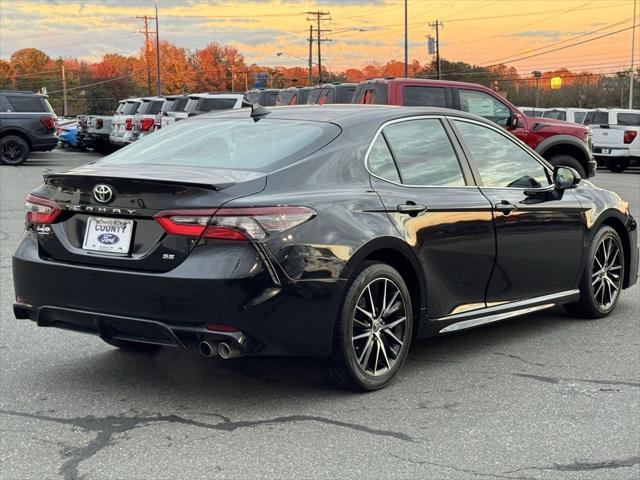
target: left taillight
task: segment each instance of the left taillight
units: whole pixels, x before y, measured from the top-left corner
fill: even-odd
[[[160,212],[155,218],[168,234],[224,240],[260,240],[290,229],[307,221],[315,216],[316,212],[308,207],[294,206],[271,207],[225,208],[217,210],[181,211],[172,211]]]
[[[56,202],[29,194],[27,197],[25,205],[26,215],[26,222],[33,224],[52,224],[61,212],[61,210]]]
[[[142,118],[140,122],[142,132],[143,131],[149,131],[154,124],[155,119],[153,118]]]
[[[44,116],[40,117],[40,121],[45,128],[51,130],[55,130],[56,126],[55,121],[55,117],[52,115],[47,115],[49,116]]]

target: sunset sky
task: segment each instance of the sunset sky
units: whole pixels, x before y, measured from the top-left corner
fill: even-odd
[[[423,63],[430,60],[426,50],[426,34],[433,33],[426,24],[438,18],[445,24],[441,32],[441,51],[444,58],[482,65],[504,62],[514,66],[523,73],[536,69],[547,70],[564,66],[574,70],[613,72],[629,68],[634,0],[409,0],[409,23],[410,57]],[[319,9],[330,12],[332,18],[323,25],[333,31],[327,35],[333,42],[323,44],[323,63],[333,71],[403,59],[403,0],[361,0],[325,1],[267,0],[246,2],[160,0],[160,37],[189,49],[197,49],[212,41],[234,45],[245,55],[247,62],[264,65],[305,66],[305,61],[294,57],[308,56],[308,21],[304,12]],[[145,14],[153,15],[154,0],[73,1],[0,0],[0,57],[7,59],[17,48],[36,47],[53,57],[77,57],[94,61],[106,53],[134,54],[143,46],[142,21],[134,17]],[[622,29],[627,30],[576,46],[518,61],[511,60],[603,36]],[[636,66],[640,57],[640,45],[636,42]],[[287,55],[275,56],[278,51],[285,51]]]

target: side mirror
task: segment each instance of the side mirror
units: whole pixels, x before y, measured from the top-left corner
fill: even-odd
[[[581,180],[580,174],[574,169],[570,167],[564,166],[559,165],[554,168],[553,179],[555,186],[557,190],[563,190],[575,187]]]
[[[512,129],[525,127],[524,126],[524,122],[522,114],[519,114],[521,113],[513,111],[510,116],[507,127]]]

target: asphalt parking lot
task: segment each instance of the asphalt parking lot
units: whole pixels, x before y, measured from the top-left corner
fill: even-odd
[[[38,328],[29,321],[13,319],[11,256],[23,229],[23,203],[27,191],[39,184],[44,169],[65,169],[98,158],[93,154],[59,151],[36,154],[22,167],[0,167],[0,478],[5,479],[293,478],[498,479],[640,479],[640,298],[638,286],[624,292],[615,314],[601,321],[580,321],[567,317],[560,308],[469,331],[417,342],[396,381],[385,390],[364,395],[338,391],[324,380],[315,362],[308,359],[208,359],[167,349],[153,355],[123,353],[87,335]],[[600,171],[593,181],[598,185],[619,192],[640,218],[640,169],[617,174]]]

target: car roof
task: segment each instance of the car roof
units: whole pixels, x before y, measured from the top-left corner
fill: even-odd
[[[330,122],[342,125],[377,119],[383,122],[404,117],[426,115],[444,115],[470,119],[490,125],[496,125],[491,122],[479,116],[458,110],[433,107],[410,107],[378,105],[344,104],[326,104],[324,105],[301,105],[270,107],[265,107],[271,114],[266,118],[316,121],[323,122]],[[228,117],[232,118],[248,116],[249,112],[248,108],[229,110],[204,114],[195,118],[199,119]]]
[[[361,81],[358,85],[373,84],[378,83],[382,84],[397,83],[402,83],[428,86],[429,85],[433,86],[452,87],[461,87],[487,90],[491,90],[490,88],[476,83],[447,80],[430,79],[422,78],[386,77],[388,78],[372,78]]]

